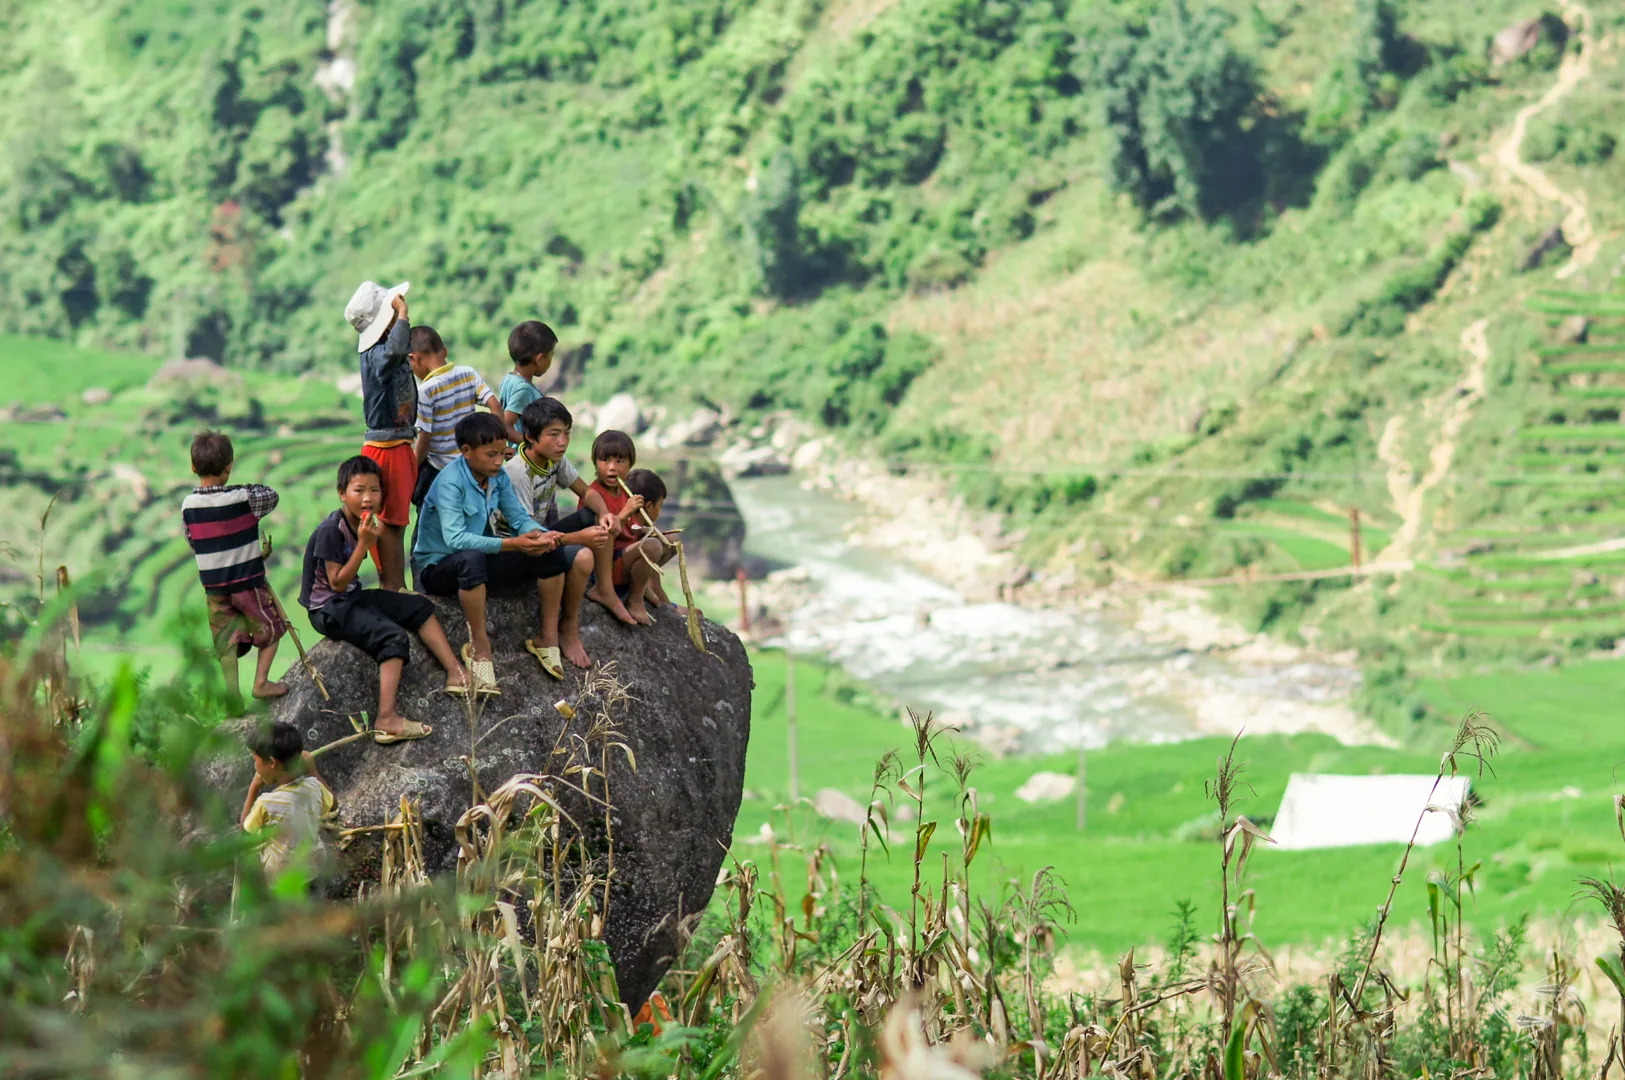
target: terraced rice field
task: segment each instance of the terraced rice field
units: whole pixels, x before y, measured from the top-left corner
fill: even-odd
[[[1532,357],[1531,388],[1522,421],[1497,443],[1498,458],[1483,467],[1499,509],[1449,533],[1441,542],[1443,566],[1417,571],[1437,588],[1422,629],[1441,635],[1574,650],[1610,649],[1625,633],[1625,426],[1618,411],[1625,402],[1625,308],[1601,295],[1544,294],[1533,306],[1558,326],[1559,320],[1579,315],[1588,321],[1582,340],[1536,348]]]

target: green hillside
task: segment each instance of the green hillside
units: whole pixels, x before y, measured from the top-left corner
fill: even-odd
[[[802,412],[858,452],[954,480],[972,504],[1010,514],[1036,567],[1090,581],[1334,570],[1348,560],[1347,510],[1361,511],[1367,556],[1416,562],[1403,590],[1325,578],[1215,594],[1250,624],[1362,650],[1400,683],[1401,658],[1590,653],[1625,633],[1625,554],[1602,547],[1625,521],[1608,482],[1625,386],[1623,304],[1608,294],[1617,262],[1621,67],[1610,41],[1625,17],[1616,7],[1446,0],[1041,0],[536,0],[64,2],[8,8],[0,51],[0,120],[15,137],[0,174],[0,301],[10,331],[155,354],[210,355],[248,373],[337,372],[353,360],[341,307],[357,280],[411,278],[414,319],[435,323],[459,357],[497,366],[510,325],[539,315],[565,334],[563,365],[582,393]],[[1526,55],[1492,59],[1492,36],[1538,17]],[[1573,311],[1598,316],[1578,341],[1556,331]],[[153,572],[160,606],[168,559],[129,558]],[[289,398],[285,416],[331,403]]]

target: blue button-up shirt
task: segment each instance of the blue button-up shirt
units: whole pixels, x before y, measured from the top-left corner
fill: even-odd
[[[481,486],[463,457],[458,457],[437,476],[420,509],[412,559],[415,570],[420,571],[459,551],[477,550],[490,554],[501,552],[502,538],[495,534],[494,519],[499,513],[519,536],[542,528],[520,503],[505,472],[499,471]]]

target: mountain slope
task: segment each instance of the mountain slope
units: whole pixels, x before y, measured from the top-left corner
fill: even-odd
[[[1557,373],[1532,361],[1553,332],[1529,303],[1545,286],[1594,293],[1610,284],[1620,75],[1606,20],[1574,3],[1552,13],[1519,2],[1086,0],[577,0],[410,0],[406,3],[68,0],[4,11],[0,119],[18,135],[0,187],[0,303],[13,330],[296,372],[348,364],[341,305],[359,278],[412,278],[414,317],[437,325],[459,355],[495,362],[512,323],[539,315],[562,330],[576,391],[802,412],[859,451],[954,480],[971,502],[1011,515],[1036,565],[1094,580],[1320,569],[1337,564],[1349,508],[1382,545],[1430,563],[1462,533],[1541,506],[1552,528],[1596,528],[1613,503],[1553,496],[1521,478],[1494,488],[1555,427],[1618,422],[1609,371]],[[1394,629],[1464,626],[1439,612],[1440,594],[1315,581],[1219,597],[1256,626],[1305,629],[1374,651]],[[1490,37],[1536,16],[1526,56],[1491,63]],[[1520,273],[1534,241],[1562,221],[1555,249]]]

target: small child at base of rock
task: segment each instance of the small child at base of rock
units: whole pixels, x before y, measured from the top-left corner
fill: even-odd
[[[238,662],[252,648],[259,649],[252,691],[254,698],[273,698],[287,694],[286,684],[269,681],[269,672],[280,640],[289,627],[267,584],[258,523],[276,508],[280,497],[272,488],[261,484],[229,485],[235,451],[228,435],[206,431],[193,439],[190,463],[199,483],[181,504],[184,529],[196,559],[208,606],[208,621],[226,686],[232,698],[240,697]]]
[[[470,677],[456,658],[429,599],[418,594],[363,588],[358,580],[361,563],[383,528],[377,515],[383,500],[381,467],[373,459],[358,455],[339,465],[336,483],[342,506],[319,525],[306,544],[299,602],[309,610],[312,627],[327,638],[355,645],[379,664],[379,694],[374,741],[384,745],[427,737],[433,728],[401,716],[396,705],[399,681],[410,655],[410,635],[415,633],[448,674],[445,689],[449,694],[465,695]]]
[[[626,586],[626,608],[639,623],[652,624],[654,620],[647,610],[646,601],[658,607],[672,603],[664,590],[661,576],[654,566],[663,566],[675,553],[676,549],[667,545],[663,539],[645,524],[644,515],[658,526],[667,492],[663,479],[649,469],[633,469],[625,476],[625,486],[632,492],[627,505],[637,504],[626,523],[625,545],[616,555],[614,580],[617,587]],[[686,616],[686,610],[674,605],[676,612]]]
[[[322,821],[336,808],[336,800],[317,773],[313,757],[305,751],[301,734],[292,724],[278,722],[261,725],[247,740],[255,771],[242,812],[241,825],[246,832],[263,835],[265,842],[259,853],[267,878],[275,878],[291,871],[302,873],[308,883],[314,883],[325,868],[329,853],[321,833]]]

